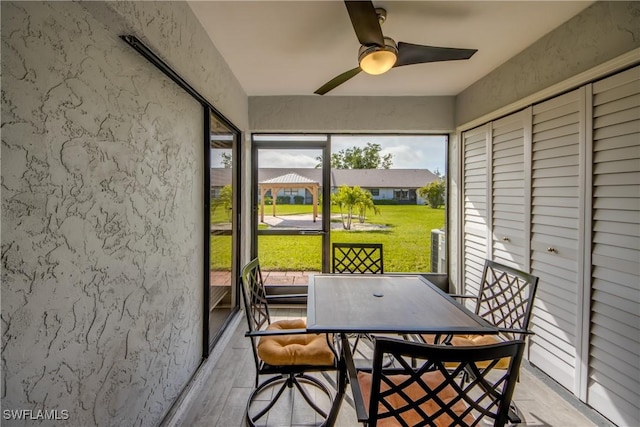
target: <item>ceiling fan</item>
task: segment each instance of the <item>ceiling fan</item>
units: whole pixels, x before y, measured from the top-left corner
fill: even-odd
[[[427,46],[401,42],[396,43],[389,37],[384,37],[381,30],[381,24],[386,20],[386,10],[374,7],[371,1],[344,1],[357,37],[361,45],[358,54],[359,66],[343,73],[334,78],[319,88],[314,93],[323,95],[344,83],[362,71],[375,75],[382,74],[393,68],[406,65],[444,61],[469,59],[478,49],[467,49]]]

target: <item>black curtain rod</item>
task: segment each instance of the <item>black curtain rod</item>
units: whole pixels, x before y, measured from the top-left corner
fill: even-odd
[[[128,44],[155,66],[184,90],[188,93],[202,105],[208,107],[226,125],[231,129],[239,133],[241,131],[235,126],[223,115],[203,96],[187,82],[164,61],[135,36],[131,35],[122,35],[119,37]]]

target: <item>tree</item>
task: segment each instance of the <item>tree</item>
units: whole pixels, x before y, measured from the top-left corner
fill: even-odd
[[[371,209],[376,213],[380,212],[373,203],[372,195],[369,191],[361,189],[359,186],[350,187],[345,185],[341,185],[336,193],[332,194],[332,204],[340,207],[342,223],[345,230],[351,230],[352,219],[354,215],[354,211],[357,211],[358,216],[361,223],[364,222],[365,214],[367,209]]]
[[[224,211],[227,215],[229,221],[231,221],[231,214],[233,191],[231,185],[225,185],[220,191],[220,195],[212,199],[211,204],[211,214],[212,219],[218,207],[222,207]]]
[[[392,154],[388,154],[383,156],[380,155],[381,148],[380,144],[367,143],[365,147],[353,147],[341,150],[331,155],[331,168],[336,169],[389,169],[392,164]],[[322,161],[322,156],[315,158],[320,162]],[[316,168],[321,167],[321,163],[316,166]]]
[[[445,204],[445,193],[446,187],[444,179],[439,179],[428,184],[422,187],[417,190],[419,195],[427,200],[430,207],[436,209]]]
[[[358,211],[358,217],[360,223],[364,223],[366,218],[366,211],[370,209],[375,213],[373,214],[379,214],[380,212],[379,208],[374,204],[373,199],[372,193],[366,190],[362,190],[363,193],[356,204]]]
[[[232,166],[232,155],[228,153],[221,153],[221,161],[225,169],[226,168],[231,168]]]

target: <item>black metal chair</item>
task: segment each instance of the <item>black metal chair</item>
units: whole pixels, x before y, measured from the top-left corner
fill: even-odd
[[[475,347],[456,347],[444,345],[433,345],[383,337],[376,337],[372,372],[358,371],[352,366],[351,355],[347,350],[346,358],[358,420],[368,426],[468,426],[485,425],[504,426],[508,419],[508,413],[524,349],[524,342],[520,340]],[[385,369],[383,362],[389,355],[396,361],[397,367]],[[503,359],[509,360],[507,370],[495,370],[496,365]],[[473,372],[473,378],[465,380],[465,372]],[[446,366],[453,362],[457,368],[451,369]]]
[[[332,394],[324,383],[315,377],[306,373],[313,372],[337,371],[338,355],[334,345],[332,336],[325,334],[307,334],[305,319],[281,320],[271,323],[267,296],[258,259],[256,258],[247,264],[242,271],[242,291],[246,317],[248,324],[248,331],[245,335],[250,337],[256,369],[255,388],[248,400],[246,412],[247,425],[254,426],[257,421],[271,410],[287,388],[297,390],[309,406],[325,420],[319,425],[325,425],[328,413],[315,402],[305,386],[315,387],[326,396],[330,405],[333,400]],[[269,376],[269,378],[260,383],[260,376]],[[298,299],[301,295],[289,295]]]
[[[455,346],[473,346],[493,344],[498,342],[518,339],[525,341],[532,332],[528,330],[538,283],[538,277],[491,260],[486,260],[483,271],[482,282],[477,296],[465,295],[451,295],[459,299],[475,299],[475,313],[500,329],[500,335],[454,335],[448,344]],[[522,422],[517,409],[514,405],[510,414],[510,421],[516,423]],[[434,337],[429,335],[422,335],[422,341],[433,344]],[[497,364],[497,369],[506,369],[508,362],[504,360]]]
[[[375,243],[332,243],[332,273],[361,273],[384,274],[383,253],[383,245]]]
[[[332,273],[367,274],[384,274],[383,249],[383,245],[379,243],[332,243]],[[370,360],[370,356],[357,348],[361,340],[366,340],[369,350],[372,351],[373,347],[372,337],[365,334],[358,334],[353,337],[352,352],[360,354],[364,360]]]
[[[532,275],[508,266],[486,259],[483,271],[482,281],[478,295],[451,295],[456,298],[475,300],[475,313],[501,330],[501,335],[454,335],[449,344],[456,346],[465,346],[489,344],[501,341],[518,339],[525,340],[530,333],[528,330],[538,283],[538,277]],[[423,335],[424,340],[429,344],[433,341],[433,336]]]

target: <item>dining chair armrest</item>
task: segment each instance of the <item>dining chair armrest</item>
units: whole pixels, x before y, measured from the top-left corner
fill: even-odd
[[[523,329],[503,328],[498,328],[499,332],[502,333],[508,333],[516,335],[520,334],[521,335],[535,335],[535,332],[534,332],[530,330]]]
[[[275,295],[267,295],[266,298],[268,300],[282,299],[297,298],[305,298],[305,299],[309,296],[306,294],[279,294]]]
[[[347,337],[343,335],[342,342],[342,350],[352,392],[352,396],[358,421],[362,423],[368,421],[368,412],[360,386],[358,379],[358,374],[349,342]]]
[[[448,295],[453,298],[466,299],[472,299],[477,300],[478,298],[477,296],[473,295],[452,294],[451,294]]]
[[[245,337],[253,337],[272,336],[295,335],[302,334],[306,334],[308,333],[306,329],[286,329],[278,330],[274,329],[272,330],[251,331],[245,332]]]

